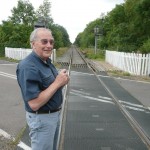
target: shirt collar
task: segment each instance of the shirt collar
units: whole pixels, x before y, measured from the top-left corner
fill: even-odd
[[[45,62],[42,58],[41,60],[41,56],[40,58],[34,51],[32,51],[32,55],[34,55],[34,57],[38,58],[38,59],[44,63],[44,64],[49,65],[51,64],[51,59],[49,57]]]

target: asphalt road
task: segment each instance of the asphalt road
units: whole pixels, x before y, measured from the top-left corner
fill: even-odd
[[[132,95],[138,100],[146,107],[150,109],[150,82],[139,81],[126,79],[119,78],[115,78],[116,81],[124,88]]]
[[[25,117],[25,113],[22,98],[19,87],[16,80],[16,72],[15,74],[17,64],[15,63],[9,63],[4,61],[0,61],[0,136],[3,136],[7,138],[10,136],[12,137],[16,137],[25,126],[26,124]]]
[[[19,133],[26,125],[25,114],[24,105],[22,99],[22,98],[19,87],[16,80],[16,72],[15,74],[17,64],[15,63],[9,63],[5,61],[0,61],[0,135],[6,137],[6,133],[12,136],[12,137],[16,137]],[[116,78],[114,79],[124,88],[129,92],[145,106],[149,108],[150,108],[150,93],[149,91],[150,87],[150,83],[146,82],[142,82],[129,80],[126,79]]]

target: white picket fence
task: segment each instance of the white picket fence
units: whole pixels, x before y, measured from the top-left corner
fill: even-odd
[[[145,54],[133,53],[129,53],[113,51],[106,50],[105,59],[105,61],[117,68],[134,75],[149,76],[150,74],[150,54]],[[11,48],[5,47],[5,57],[12,58],[12,59],[21,60],[23,59],[32,52],[32,49],[15,48]],[[56,59],[56,50],[54,49],[52,54],[51,57],[53,63]]]
[[[117,68],[122,70],[126,72],[128,72],[133,75],[149,76],[150,74],[150,54],[145,54],[133,53],[129,53],[113,51],[106,50],[106,52],[105,61]]]
[[[18,60],[22,60],[23,59],[32,52],[32,49],[17,48],[13,48],[5,47],[5,57],[6,57]]]
[[[17,60],[22,60],[23,59],[32,52],[32,49],[17,48],[13,48],[5,47],[5,57],[11,58]],[[51,56],[52,61],[53,63],[56,59],[56,51],[57,50],[53,49],[53,52]]]

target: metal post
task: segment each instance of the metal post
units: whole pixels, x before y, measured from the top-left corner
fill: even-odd
[[[97,35],[95,33],[95,55],[97,52]]]
[[[94,28],[95,38],[95,55],[97,52],[97,37],[99,32],[99,28],[97,26]]]

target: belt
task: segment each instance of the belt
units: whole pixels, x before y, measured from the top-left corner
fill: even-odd
[[[30,113],[43,114],[48,114],[60,111],[62,109],[60,108],[53,110],[40,110],[32,112]]]

